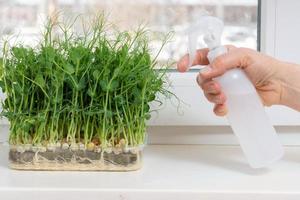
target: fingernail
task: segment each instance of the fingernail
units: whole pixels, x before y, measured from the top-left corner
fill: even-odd
[[[216,90],[216,86],[213,82],[213,84],[211,84],[207,91],[209,93],[214,93],[218,90]]]
[[[219,111],[220,114],[225,114],[223,115],[227,114],[227,108],[226,107],[222,107]]]
[[[228,110],[224,109],[220,111],[220,115],[225,116],[223,115],[227,115],[227,111]]]
[[[198,75],[197,74],[196,80],[199,86],[200,84],[201,86],[202,81],[201,77]]]
[[[207,90],[207,93],[216,93],[216,90],[211,88]]]

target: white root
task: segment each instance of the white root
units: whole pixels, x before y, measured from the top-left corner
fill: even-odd
[[[91,171],[127,171],[136,170],[141,167],[141,152],[138,147],[129,149],[131,150],[136,149],[137,155],[136,153],[137,159],[135,162],[124,165],[114,162],[114,160],[106,160],[104,156],[104,152],[97,145],[95,149],[100,150],[101,154],[100,159],[96,160],[90,159],[92,158],[79,156],[79,155],[74,153],[71,158],[71,162],[67,160],[62,156],[58,154],[54,160],[47,159],[46,154],[42,155],[40,150],[46,150],[46,147],[42,148],[39,144],[38,146],[31,146],[39,149],[35,153],[32,161],[24,161],[23,159],[18,162],[11,162],[10,167],[15,169],[32,170],[68,170]],[[108,150],[113,151],[115,155],[122,153],[122,148],[108,148]],[[24,145],[20,145],[16,147],[18,147],[20,151],[24,151]],[[104,151],[107,152],[107,149]]]

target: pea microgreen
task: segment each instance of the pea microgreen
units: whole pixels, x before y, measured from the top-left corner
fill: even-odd
[[[117,144],[120,140],[125,139],[127,145],[134,146],[144,143],[145,138],[146,120],[150,118],[150,110],[149,103],[155,100],[158,93],[168,94],[165,88],[165,75],[166,67],[162,67],[160,71],[155,69],[157,56],[152,58],[149,46],[149,31],[139,27],[136,31],[121,31],[110,28],[106,25],[104,17],[100,16],[95,19],[89,28],[80,35],[71,31],[75,23],[71,25],[65,25],[61,22],[53,23],[49,20],[45,28],[44,36],[37,47],[32,47],[17,45],[10,47],[6,41],[3,50],[3,57],[0,61],[0,85],[7,98],[2,103],[2,115],[8,118],[10,122],[10,144],[30,144],[37,145],[47,143],[55,143],[63,141],[74,143],[82,142],[86,145],[93,140],[97,139],[103,147]],[[163,47],[167,40],[162,40]]]

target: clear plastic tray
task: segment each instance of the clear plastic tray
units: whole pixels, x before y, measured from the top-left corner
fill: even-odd
[[[39,147],[28,145],[10,145],[9,160],[9,164],[12,169],[25,170],[57,170],[62,171],[66,170],[75,171],[131,171],[140,169],[142,165],[142,154],[143,148],[142,146],[126,148],[108,148],[104,149],[96,148],[93,150],[89,150],[83,147],[81,148],[73,149],[69,147],[61,146],[53,148]]]

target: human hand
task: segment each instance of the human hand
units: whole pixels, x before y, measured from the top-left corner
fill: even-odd
[[[296,70],[294,66],[290,66],[291,64],[281,62],[271,57],[250,49],[244,48],[237,48],[233,46],[225,46],[228,48],[228,52],[218,57],[210,64],[210,68],[206,68],[199,73],[197,77],[197,81],[199,85],[203,90],[206,97],[209,101],[215,104],[214,111],[216,115],[221,116],[226,115],[227,111],[226,102],[226,98],[219,83],[213,79],[220,76],[230,69],[238,67],[243,69],[255,87],[264,105],[269,106],[276,104],[280,104],[287,105],[296,109],[300,109],[299,103],[296,105],[288,98],[290,91],[286,90],[288,82],[287,77],[283,77],[288,73],[285,71],[291,71]],[[195,60],[193,61],[193,65],[209,65],[209,62],[207,58],[208,48],[204,49],[201,49],[196,52]],[[183,72],[188,71],[189,59],[188,55],[183,56],[177,64],[178,71]],[[299,89],[299,96],[298,103],[300,100],[300,82],[298,79],[298,83],[294,88]],[[300,75],[300,67],[297,68],[298,78]]]

